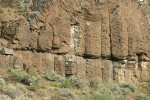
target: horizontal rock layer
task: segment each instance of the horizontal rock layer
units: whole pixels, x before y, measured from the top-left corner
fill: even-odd
[[[150,80],[150,21],[150,2],[147,0],[140,1],[136,0],[86,0],[44,0],[41,2],[40,0],[30,1],[23,2],[28,5],[26,9],[20,8],[13,9],[9,9],[8,6],[14,6],[17,1],[7,4],[4,0],[0,3],[5,9],[1,8],[0,21],[0,62],[1,70],[0,72],[4,73],[7,68],[14,66],[19,66],[23,67],[27,66],[34,70],[41,71],[55,71],[63,76],[78,75],[82,76],[84,78],[88,78],[96,76],[106,81],[115,80],[121,82],[129,82],[146,81]],[[19,13],[23,12],[23,14]]]

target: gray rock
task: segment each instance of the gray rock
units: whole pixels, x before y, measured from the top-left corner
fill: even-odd
[[[14,44],[18,44],[20,42],[17,40],[13,40],[12,43]]]
[[[2,54],[7,55],[12,55],[13,54],[13,50],[8,48],[5,48],[5,46],[2,50]]]

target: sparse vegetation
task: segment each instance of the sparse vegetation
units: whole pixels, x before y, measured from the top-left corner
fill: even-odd
[[[23,81],[27,84],[29,85],[29,89],[33,91],[37,90],[37,89],[41,88],[41,83],[40,82],[41,76],[36,72],[32,71],[30,72],[24,77]]]
[[[6,95],[2,95],[4,96],[0,96],[0,100],[13,100],[11,98]]]
[[[72,76],[68,78],[63,77],[60,75],[58,75],[54,72],[47,72],[44,74],[44,78],[50,81],[52,81],[51,86],[55,87],[68,88],[76,88],[80,89],[83,88],[83,83],[80,77],[78,76]]]
[[[59,76],[56,72],[52,71],[53,72],[45,72],[43,76],[44,76],[44,78],[50,81],[60,82],[61,81],[66,79],[60,75]]]
[[[23,79],[25,75],[24,71],[23,71],[19,68],[12,68],[14,69],[10,69],[9,78],[10,79],[13,81],[16,81],[21,82]]]
[[[150,97],[147,96],[143,93],[139,93],[138,95],[137,93],[136,100],[150,100]]]
[[[6,7],[4,8],[9,7],[14,8],[20,10],[22,12],[23,12],[27,11],[30,7],[32,3],[31,4],[30,0],[25,2],[25,0],[0,0],[0,2],[1,6]]]
[[[99,88],[100,80],[97,78],[91,78],[89,81],[89,87],[90,87],[94,89],[98,89]]]
[[[41,86],[40,79],[42,78],[37,72],[33,71],[27,72],[19,68],[15,68],[11,69],[8,77],[10,80],[19,82],[29,86],[29,89],[34,91],[40,88]]]
[[[87,94],[86,100],[128,100],[128,96],[135,91],[135,89],[134,85],[128,84],[120,84],[120,85],[116,83],[113,83],[113,82],[109,84],[106,85],[102,83],[96,79],[91,79],[89,82],[91,83],[90,86],[91,87],[93,88],[93,86],[95,91],[92,91],[92,93],[88,95]]]
[[[149,92],[150,94],[150,83],[146,82],[141,82],[138,86],[139,91],[140,91],[144,93],[148,93]]]
[[[85,100],[116,100],[114,96],[115,95],[110,94],[107,90],[107,93],[106,91],[102,93],[96,92],[95,92],[87,96]]]
[[[82,89],[84,87],[84,83],[82,79],[78,76],[73,75],[73,77],[72,75],[69,79],[69,81],[72,85],[74,87],[78,89]]]
[[[78,76],[73,76],[65,78],[55,72],[46,72],[42,74],[39,74],[39,73],[32,70],[27,71],[22,69],[19,67],[14,67],[9,70],[8,77],[4,79],[6,80],[1,80],[1,86],[5,87],[6,88],[1,89],[1,93],[2,92],[6,95],[8,95],[8,97],[4,96],[3,95],[0,99],[6,100],[10,98],[14,98],[14,93],[15,94],[17,93],[18,89],[13,86],[6,87],[4,86],[6,83],[3,81],[10,81],[15,83],[19,82],[21,84],[25,85],[28,90],[31,91],[37,91],[41,89],[43,84],[42,82],[43,80],[48,81],[50,85],[47,87],[45,88],[50,88],[48,87],[54,88],[55,91],[51,97],[56,99],[65,98],[75,98],[75,96],[73,93],[74,93],[78,91],[77,95],[82,95],[82,92],[80,91],[85,91],[82,100],[127,100],[131,97],[129,96],[136,91],[137,91],[137,87],[133,84],[120,84],[112,82],[108,84],[104,84],[100,79],[96,78],[92,78],[87,81],[85,81]],[[135,99],[138,100],[149,100],[149,98],[145,93],[145,91],[149,90],[147,88],[148,85],[142,84],[142,87],[138,88],[144,92],[136,95]],[[18,100],[21,98],[21,100],[26,100],[24,96],[19,96],[21,97],[16,97],[15,96],[16,100]],[[65,89],[71,91],[69,90],[73,90],[73,92],[64,92]]]

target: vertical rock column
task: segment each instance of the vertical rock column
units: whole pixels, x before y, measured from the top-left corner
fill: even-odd
[[[78,55],[80,56],[83,55],[83,54],[85,50],[84,43],[84,39],[82,30],[80,29],[80,25],[71,25],[70,31],[71,37],[71,41],[70,45],[71,49],[71,54]]]
[[[114,80],[118,82],[123,83],[125,82],[125,64],[121,64],[120,62],[113,62],[114,71],[113,76],[114,76]]]
[[[112,57],[116,59],[125,59],[125,58],[128,54],[128,40],[127,25],[125,15],[126,17],[125,7],[122,7],[121,3],[120,5],[118,5],[112,6],[110,14],[110,23],[111,39],[111,47]]]
[[[101,53],[101,22],[100,21],[98,22],[86,22],[85,31],[85,56],[90,57],[96,58],[100,57]]]
[[[138,67],[138,62],[134,61],[128,61],[126,64],[124,73],[125,75],[125,79],[126,81],[124,82],[129,83],[137,83],[140,78],[140,71]]]
[[[87,78],[89,78],[96,77],[101,79],[102,77],[102,72],[101,68],[102,70],[101,65],[101,61],[97,59],[87,59],[86,62],[86,72]]]
[[[63,76],[65,76],[65,57],[63,56],[55,56],[54,59],[54,70],[55,70],[57,74],[59,74]]]
[[[101,16],[102,16],[101,23],[101,56],[105,58],[109,57],[111,54],[110,48],[111,50],[110,45],[110,36],[109,21],[109,15],[108,8],[106,5],[103,9],[102,7]]]
[[[140,73],[141,71],[140,75],[141,75],[140,79],[141,77],[140,81],[144,82],[143,81],[145,82],[150,80],[150,78],[148,70],[149,64],[150,66],[149,62],[143,62],[143,61],[139,63]]]
[[[102,77],[103,81],[108,82],[112,81],[113,79],[113,68],[112,61],[108,60],[102,60]]]
[[[81,77],[82,78],[86,78],[86,60],[84,58],[72,55],[67,54],[66,56],[65,54],[66,60],[65,72],[67,76],[73,75],[77,75]]]

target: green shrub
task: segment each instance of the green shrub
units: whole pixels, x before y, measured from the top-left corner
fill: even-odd
[[[66,80],[61,81],[61,86],[59,87],[64,88],[72,88],[73,87],[69,80],[66,79]]]
[[[22,70],[19,68],[13,68],[12,70],[11,68],[9,75],[9,79],[11,79],[11,80],[19,82],[29,86],[29,89],[32,90],[36,90],[40,88],[41,86],[41,85],[40,81],[42,77],[39,75],[40,74],[34,71],[30,71],[28,74],[26,71]]]
[[[150,91],[150,83],[146,82],[141,82],[138,86],[138,90],[143,93],[149,93]]]
[[[72,88],[72,86],[69,80],[64,80],[60,82],[52,82],[51,85],[53,87],[66,88]]]
[[[34,91],[35,91],[41,88],[42,87],[40,83],[38,82],[33,82],[32,84],[31,82],[28,88],[29,90]]]
[[[119,85],[115,83],[110,83],[108,87],[113,94],[116,95],[120,95],[121,93],[121,89]]]
[[[84,87],[84,84],[80,77],[78,76],[72,75],[74,76],[72,76],[68,79],[70,82],[73,88],[74,87],[80,89]]]
[[[65,78],[60,75],[59,76],[56,72],[52,71],[54,72],[45,72],[44,74],[44,78],[50,81],[54,81],[61,82],[63,80],[65,80]]]
[[[23,96],[19,96],[18,98],[17,96],[15,100],[29,100],[29,98]]]
[[[83,83],[80,77],[78,76],[72,76],[66,79],[66,78],[56,74],[57,73],[50,73],[46,74],[45,78],[48,80],[53,81],[51,84],[51,86],[63,88],[77,88],[80,89],[78,88],[83,88]]]
[[[6,8],[7,7],[15,8],[23,12],[27,11],[31,6],[32,4],[30,1],[30,0],[28,2],[24,2],[24,0],[0,0],[1,5]]]
[[[120,85],[116,83],[110,83],[108,86],[108,87],[113,95],[115,95],[116,99],[118,100],[122,99],[120,100],[127,100],[128,96],[134,91],[135,91],[135,88],[131,87],[131,85],[129,84],[124,84]]]
[[[34,71],[30,71],[26,76],[24,76],[23,82],[28,85],[29,85],[29,89],[33,91],[37,90],[37,89],[41,88],[41,84],[40,81],[42,77],[39,75],[40,74]]]
[[[0,95],[0,100],[13,100],[11,98],[6,95],[2,95],[1,97]]]
[[[58,92],[53,94],[52,96],[52,100],[78,100],[80,99],[76,99],[75,95],[76,96],[73,92],[68,89],[62,89]]]
[[[19,68],[15,69],[11,69],[9,75],[9,79],[12,79],[10,80],[21,82],[24,77],[25,73],[20,69]]]
[[[31,83],[38,82],[41,78],[41,76],[39,75],[40,74],[34,71],[31,71],[25,75],[23,79],[23,82],[28,85]]]
[[[47,72],[45,73],[44,74],[44,78],[50,81],[52,81],[51,86],[55,87],[66,88],[80,87],[81,83],[80,85],[80,81],[79,78],[78,78],[74,76],[67,79],[66,78],[61,76],[61,75],[56,74],[56,72]]]
[[[52,82],[51,85],[53,87],[59,87],[60,88],[61,87],[61,83],[59,82]]]
[[[121,84],[120,87],[123,88],[129,89],[131,92],[135,92],[135,91],[137,87],[133,84]]]
[[[85,100],[116,100],[114,96],[115,95],[113,95],[108,92],[105,92],[101,93],[93,93],[88,96],[87,96]]]
[[[91,78],[89,81],[89,87],[94,89],[98,89],[99,88],[100,80],[99,80],[96,78]]]
[[[139,93],[138,95],[137,93],[136,100],[150,100],[150,97],[149,97],[142,93]]]

